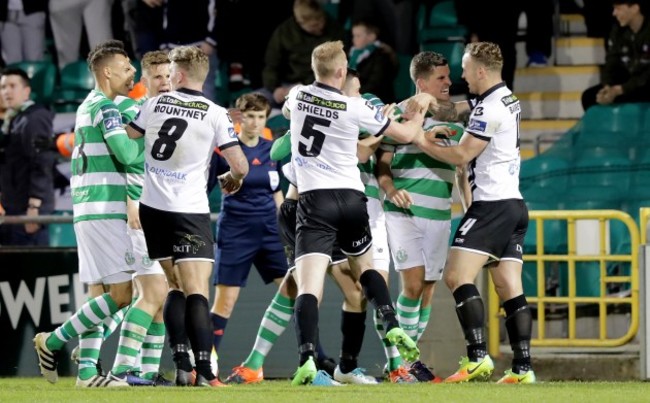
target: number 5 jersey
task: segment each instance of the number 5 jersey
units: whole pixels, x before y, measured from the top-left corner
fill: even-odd
[[[340,90],[318,82],[311,85],[292,87],[283,107],[290,112],[291,148],[298,188],[301,193],[317,189],[354,189],[364,193],[364,186],[361,180],[358,166],[357,149],[358,138],[361,127],[371,135],[380,136],[391,122],[371,102],[359,97],[347,97]]]

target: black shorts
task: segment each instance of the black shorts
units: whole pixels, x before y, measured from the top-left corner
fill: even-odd
[[[464,249],[488,255],[493,260],[513,260],[522,261],[523,243],[528,225],[528,211],[523,199],[510,199],[497,201],[481,201],[473,202],[461,221],[453,237],[452,248]]]
[[[169,212],[160,210],[140,204],[139,211],[140,220],[145,236],[149,257],[153,260],[166,260],[171,258],[173,261],[194,260],[214,261],[213,234],[209,213],[202,214]]]
[[[345,255],[352,256],[362,255],[371,247],[372,241],[366,204],[367,198],[363,192],[350,189],[329,189],[308,191],[300,195],[297,210],[296,241],[295,255],[296,259],[309,254],[320,254],[332,257],[332,252],[337,240],[341,250]]]
[[[280,236],[284,249],[289,269],[295,268],[295,248],[296,226],[296,216],[298,201],[291,199],[285,199],[281,205],[278,214],[278,224]],[[347,260],[347,256],[341,251],[337,241],[333,248],[331,259],[333,263],[339,263]]]

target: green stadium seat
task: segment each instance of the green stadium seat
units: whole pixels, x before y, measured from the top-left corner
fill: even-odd
[[[7,67],[20,68],[26,72],[30,79],[32,91],[31,98],[36,102],[44,104],[48,104],[51,102],[54,91],[57,73],[57,69],[55,64],[49,61],[24,61],[8,65]]]
[[[598,131],[613,132],[628,136],[642,129],[644,122],[646,106],[636,103],[629,103],[627,104],[621,104],[614,106],[607,106],[597,105],[593,108],[589,108],[582,119],[582,131],[588,133]]]
[[[631,181],[631,161],[627,158],[619,156],[589,156],[584,154],[576,161],[573,167],[569,182],[571,186],[599,186],[610,187],[620,194],[627,195]],[[601,198],[602,190],[592,195],[597,199]]]
[[[544,220],[544,253],[566,253],[568,247],[567,228],[566,221],[562,220]],[[537,251],[537,220],[530,219],[524,242],[523,248],[525,254],[535,254]],[[535,201],[525,200],[529,211],[550,210],[558,210],[563,208],[563,205],[559,202],[557,198],[548,198],[544,201]]]
[[[415,94],[415,86],[410,77],[409,69],[412,56],[405,54],[397,54],[399,64],[398,73],[397,77],[394,83],[394,89],[397,100],[403,100]]]
[[[567,160],[554,156],[548,156],[543,154],[536,157],[531,158],[522,162],[520,172],[520,182],[522,189],[532,188],[539,189],[550,189],[553,191],[563,192],[566,188],[568,184],[569,163]]]
[[[418,10],[417,18],[418,22],[418,40],[421,45],[427,42],[444,41],[452,40],[459,41],[463,41],[468,33],[467,29],[463,26],[459,24],[456,12],[455,5],[453,0],[444,0],[437,3],[430,8],[425,5],[421,5]]]
[[[76,237],[72,223],[53,223],[48,225],[48,228],[50,240],[50,247],[77,247]],[[72,211],[55,211],[52,215],[72,215]]]
[[[62,68],[60,74],[60,83],[55,91],[54,98],[54,107],[57,112],[70,111],[70,109],[76,110],[76,107],[83,102],[90,90],[94,89],[95,85],[95,80],[85,60],[78,60],[67,65]]]

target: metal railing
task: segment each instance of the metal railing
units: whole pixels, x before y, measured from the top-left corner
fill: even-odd
[[[530,211],[530,219],[536,223],[536,254],[524,254],[524,262],[535,261],[537,264],[537,296],[527,296],[528,303],[537,310],[537,335],[531,341],[532,346],[549,347],[611,347],[623,345],[633,339],[639,329],[639,246],[641,242],[636,222],[626,213],[616,210],[591,210],[587,211]],[[491,355],[498,356],[500,344],[500,330],[499,321],[503,315],[498,297],[490,278],[489,285],[488,326],[489,332],[489,350]],[[544,242],[544,222],[548,220],[559,220],[566,221],[567,241],[567,253],[546,254]],[[576,272],[576,265],[582,262],[598,262],[597,267],[590,270],[599,270],[599,288],[596,296],[578,296],[576,290],[577,279]],[[598,224],[598,252],[594,254],[577,254],[577,234],[576,223],[581,220],[595,220]],[[556,296],[546,295],[546,262],[565,262],[568,282],[566,296]],[[597,306],[598,328],[598,337],[584,338],[577,337],[577,307],[590,304]],[[630,241],[630,253],[622,254],[612,254],[608,252],[608,223],[614,220],[621,221],[629,231]],[[629,327],[622,337],[608,338],[607,331],[608,305],[624,305],[629,307]],[[568,336],[564,338],[546,337],[547,308],[559,306],[567,307]],[[619,262],[631,265],[629,275],[608,275],[607,263]],[[613,283],[629,285],[629,292],[613,296],[607,294],[607,285]]]

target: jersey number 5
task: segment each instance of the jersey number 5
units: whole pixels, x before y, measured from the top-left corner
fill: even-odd
[[[314,125],[329,127],[331,123],[329,120],[312,116],[306,116],[304,122],[303,127],[300,133],[302,138],[298,148],[300,155],[307,157],[317,157],[321,152],[322,147],[326,137],[324,133],[318,130],[314,129]]]
[[[187,128],[188,124],[185,120],[178,118],[170,118],[165,120],[158,133],[158,139],[153,144],[151,154],[154,159],[162,161],[168,160],[172,155],[176,147],[176,143],[182,136]]]

